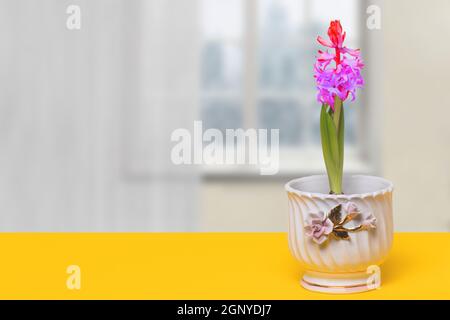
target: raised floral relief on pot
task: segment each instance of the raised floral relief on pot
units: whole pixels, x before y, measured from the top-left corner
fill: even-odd
[[[341,240],[349,240],[350,238],[349,233],[363,231],[367,231],[376,228],[376,219],[372,213],[362,213],[358,208],[354,202],[348,202],[334,207],[326,214],[321,211],[317,213],[310,213],[305,224],[305,234],[315,242],[318,244],[322,244],[332,236],[336,239]],[[352,221],[360,222],[354,226],[347,226]]]

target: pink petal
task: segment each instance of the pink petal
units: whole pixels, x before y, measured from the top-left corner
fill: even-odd
[[[334,226],[331,220],[330,219],[326,219],[326,221],[324,223],[324,233],[328,235],[329,234],[333,231],[333,228]]]
[[[307,219],[306,223],[309,225],[314,225],[318,224],[321,225],[323,220],[325,219],[325,213],[321,211],[317,212],[319,213],[310,213]]]
[[[360,49],[352,49],[345,47],[343,47],[342,50],[343,53],[347,53],[351,55],[356,57],[360,55]]]
[[[328,104],[334,113],[335,108],[334,110],[334,103],[332,104]]]
[[[313,238],[313,239],[317,244],[321,244],[327,240],[327,237],[326,236],[322,236],[319,238]]]
[[[317,59],[319,60],[317,61],[324,63],[324,62],[328,62],[334,59],[335,57],[335,55],[331,53],[327,52],[324,52],[319,50],[319,55]]]
[[[320,36],[318,36],[317,39],[318,42],[324,46],[331,48],[333,48],[333,43],[331,41],[324,39]]]
[[[347,214],[355,212],[359,212],[358,208],[355,203],[351,202],[346,202],[348,203],[343,204],[343,208],[346,214]]]
[[[319,231],[318,231],[313,234],[314,238],[319,238],[324,234],[325,230],[324,226],[323,228],[322,226]]]

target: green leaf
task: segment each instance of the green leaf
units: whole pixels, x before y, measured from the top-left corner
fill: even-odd
[[[324,104],[322,107],[320,119],[320,129],[321,133],[322,149],[329,180],[330,188],[333,193],[341,193],[341,186],[340,162],[339,147],[336,127],[333,121],[332,116],[328,110],[328,105]]]
[[[340,120],[340,115],[342,108],[342,102],[338,96],[336,94],[334,101],[334,114],[333,119],[337,130],[339,130]]]
[[[341,107],[339,123],[337,135],[338,137],[339,159],[339,185],[340,193],[342,193],[342,179],[343,175],[344,155],[344,136],[345,130],[344,113],[344,109],[341,101]]]
[[[320,126],[321,140],[323,156],[328,176],[330,188],[332,190],[332,177],[335,170],[332,157],[328,131],[328,128],[326,124],[326,118],[328,115],[327,110],[328,106],[325,104],[323,104],[321,109],[320,120]]]

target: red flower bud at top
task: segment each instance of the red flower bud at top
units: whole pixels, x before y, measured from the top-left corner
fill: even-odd
[[[336,21],[331,21],[330,24],[328,31],[328,35],[330,39],[333,44],[333,47],[338,48],[342,48],[343,43],[345,39],[345,31],[343,34],[343,30],[339,20],[334,20]]]

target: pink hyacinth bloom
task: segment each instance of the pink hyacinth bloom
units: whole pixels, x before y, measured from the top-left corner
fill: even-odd
[[[329,105],[334,111],[334,102],[336,95],[344,102],[350,95],[352,102],[356,97],[356,89],[364,86],[364,81],[360,72],[364,66],[361,58],[359,49],[352,49],[342,46],[345,39],[345,32],[343,32],[340,22],[336,20],[331,22],[328,33],[330,40],[326,40],[319,36],[317,39],[319,43],[329,48],[334,49],[334,52],[323,51],[319,50],[317,58],[314,67],[314,76],[318,90],[317,99],[320,103]]]
[[[334,225],[333,225],[332,221],[328,218],[324,212],[320,211],[318,214],[312,213],[310,214],[308,219],[304,228],[305,230],[305,234],[318,244],[322,244],[326,239],[327,241],[328,236],[333,230]]]

